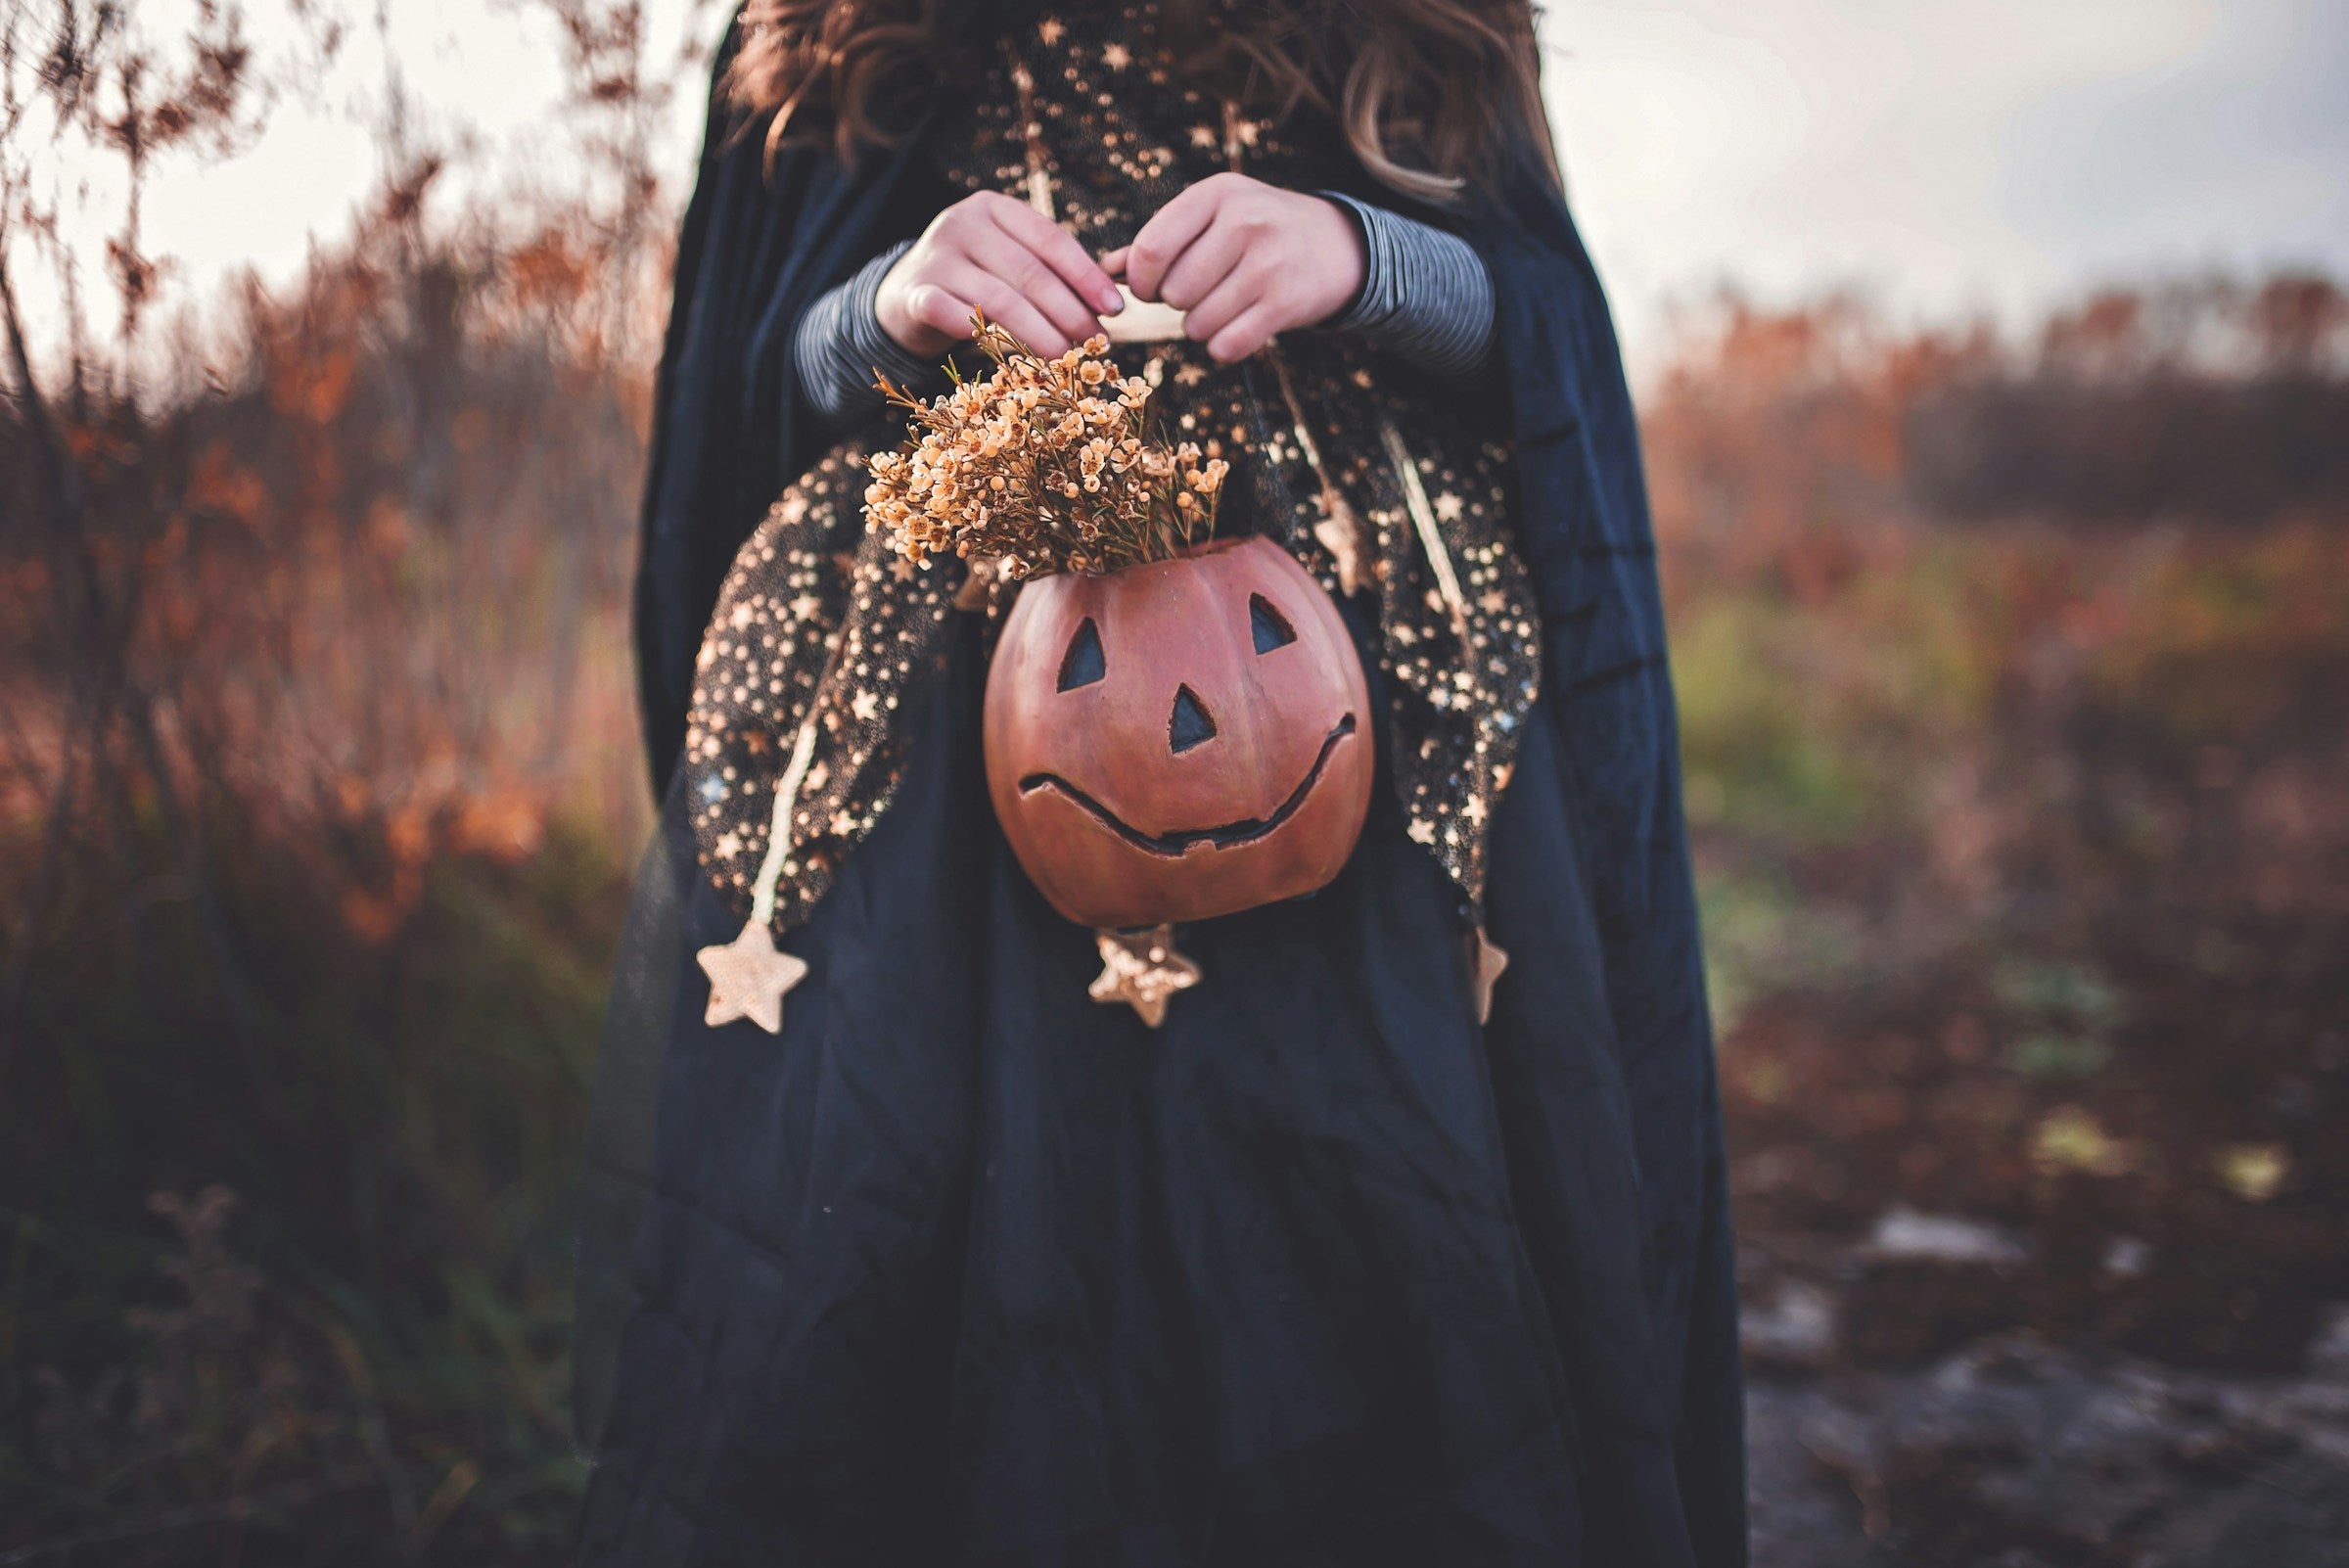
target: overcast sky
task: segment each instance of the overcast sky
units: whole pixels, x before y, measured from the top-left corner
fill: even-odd
[[[1842,283],[1865,287],[1897,308],[1940,317],[1975,307],[2024,311],[2103,281],[2214,266],[2321,265],[2349,274],[2349,0],[1559,0],[1548,8],[1546,74],[1576,208],[1636,348],[1663,304],[1729,280],[1771,299]]]
[[[1976,308],[2024,313],[2094,283],[2214,266],[2319,265],[2349,271],[2349,0],[1550,0],[1544,24],[1545,71],[1576,209],[1610,287],[1635,360],[1656,344],[1667,309],[1730,282],[1773,301],[1841,285],[1865,287],[1900,313],[1940,319]],[[331,242],[378,166],[356,106],[381,87],[382,68],[369,40],[279,113],[263,140],[227,165],[167,180],[149,204],[150,242],[184,258],[174,292],[200,296],[244,264],[279,280],[297,270],[312,242]],[[545,23],[526,7],[386,0],[403,78],[433,123],[471,134],[474,177],[493,185],[523,167],[560,168],[564,132],[547,113],[560,85]],[[667,157],[680,181],[691,171],[696,106],[679,104]],[[689,0],[653,0],[660,49],[671,50],[689,23]]]

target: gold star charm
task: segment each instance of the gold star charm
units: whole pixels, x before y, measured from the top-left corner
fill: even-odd
[[[1313,528],[1314,536],[1328,552],[1337,571],[1341,592],[1350,598],[1367,584],[1363,527],[1353,509],[1332,487],[1324,496],[1324,517]]]
[[[776,949],[770,928],[755,918],[732,943],[703,947],[697,953],[697,961],[710,979],[711,993],[705,1014],[705,1025],[714,1028],[739,1018],[750,1020],[770,1034],[780,1035],[783,997],[809,973],[806,961]]]
[[[1156,1029],[1164,1023],[1172,993],[1195,986],[1202,976],[1198,965],[1174,949],[1172,924],[1127,932],[1104,929],[1096,932],[1098,949],[1105,965],[1102,974],[1091,983],[1088,994],[1099,1003],[1128,1003],[1147,1026]]]
[[[1469,935],[1467,955],[1479,1026],[1490,1022],[1495,985],[1510,963],[1508,954],[1478,926]]]

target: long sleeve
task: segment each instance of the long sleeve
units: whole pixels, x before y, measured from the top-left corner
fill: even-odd
[[[1366,260],[1364,282],[1353,304],[1325,323],[1323,330],[1348,333],[1446,379],[1463,379],[1488,362],[1495,341],[1495,293],[1485,262],[1471,246],[1456,236],[1339,192],[1316,193],[1346,208],[1361,229]]]
[[[910,240],[891,247],[812,303],[800,322],[793,344],[794,363],[807,406],[827,429],[842,430],[880,409],[883,398],[873,382],[876,370],[910,388],[921,388],[938,378],[939,365],[915,355],[893,340],[878,322],[876,300],[882,279],[910,247]]]
[[[1463,379],[1487,363],[1494,343],[1494,294],[1484,262],[1467,243],[1440,229],[1339,192],[1321,192],[1353,214],[1362,233],[1366,259],[1364,282],[1354,301],[1322,329],[1348,333],[1446,379]],[[810,306],[794,336],[794,363],[807,406],[827,429],[843,429],[881,407],[873,371],[919,390],[936,381],[939,367],[906,351],[881,329],[875,305],[881,280],[909,246],[901,243],[884,252]]]

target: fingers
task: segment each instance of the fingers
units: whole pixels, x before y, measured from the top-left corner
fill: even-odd
[[[1096,314],[1047,262],[1008,233],[992,228],[972,235],[965,254],[968,262],[998,279],[1050,323],[1057,337],[1068,343],[1082,341],[1100,328]],[[1116,287],[1103,274],[1100,284],[1114,297]],[[1088,269],[1098,272],[1087,260]]]
[[[935,283],[925,282],[913,286],[905,297],[905,313],[923,326],[944,336],[948,344],[962,341],[970,337],[973,303]]]
[[[1267,300],[1249,307],[1206,341],[1208,353],[1220,363],[1228,364],[1244,358],[1262,348],[1283,326],[1278,308]]]
[[[1124,302],[1107,270],[1090,257],[1082,244],[1062,228],[1024,204],[1007,200],[990,205],[987,211],[996,228],[1031,254],[1094,313],[1114,313]]]
[[[965,260],[950,267],[939,281],[947,290],[1014,335],[1033,351],[1050,358],[1066,351],[1079,338],[1066,334],[1031,302],[1025,295],[1002,278]],[[972,334],[967,310],[957,335],[966,339]]]
[[[1127,284],[1143,300],[1162,300],[1160,289],[1166,275],[1191,244],[1213,224],[1218,209],[1238,176],[1217,175],[1186,188],[1143,225],[1123,258]]]
[[[1135,297],[1185,311],[1185,332],[1221,363],[1245,358],[1280,332],[1328,314],[1313,307],[1315,277],[1336,288],[1340,269],[1322,264],[1331,246],[1302,221],[1292,230],[1290,210],[1300,200],[1236,174],[1220,174],[1185,189],[1142,226],[1131,243],[1092,260],[1074,237],[1015,198],[994,193],[968,198],[932,231],[942,243],[906,311],[928,327],[965,339],[972,310],[982,310],[1036,352],[1055,357],[1100,329],[1099,317],[1121,308],[1120,275]]]
[[[1182,252],[1159,283],[1158,297],[1174,308],[1187,310],[1205,301],[1244,263],[1251,236],[1247,226],[1226,220],[1213,223]]]
[[[1277,266],[1242,257],[1204,298],[1197,300],[1184,315],[1185,335],[1204,344],[1248,311],[1264,306],[1280,317],[1269,330],[1278,331],[1299,324],[1293,313],[1294,303],[1293,291]]]
[[[1099,331],[1098,313],[1121,309],[1124,302],[1115,283],[1072,236],[1023,203],[999,193],[980,193],[948,208],[924,236],[923,283],[937,286],[941,297],[924,300],[926,309],[943,311],[944,299],[959,302],[964,316],[950,329],[958,340],[970,336],[969,311],[979,308],[1036,352],[1053,356]]]

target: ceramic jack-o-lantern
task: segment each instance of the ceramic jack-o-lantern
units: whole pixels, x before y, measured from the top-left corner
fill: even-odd
[[[1182,558],[1134,566],[1105,576],[1054,575],[1026,582],[1004,625],[989,678],[985,712],[985,758],[993,804],[1008,841],[1033,881],[1063,916],[1089,927],[1130,928],[1210,918],[1313,892],[1336,877],[1360,834],[1373,777],[1372,732],[1363,671],[1337,608],[1288,552],[1267,538],[1214,540]]]

